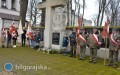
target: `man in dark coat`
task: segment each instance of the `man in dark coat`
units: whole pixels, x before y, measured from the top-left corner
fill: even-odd
[[[22,41],[22,47],[25,46],[26,40],[26,30],[24,28],[23,33],[21,37]]]
[[[77,46],[76,39],[76,29],[73,29],[72,34],[69,36],[70,40],[70,57],[75,57],[76,53],[76,44]]]
[[[9,30],[8,28],[7,35],[7,48],[11,48],[11,39],[12,37],[10,33],[9,34]]]

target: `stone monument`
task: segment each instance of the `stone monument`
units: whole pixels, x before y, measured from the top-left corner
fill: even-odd
[[[65,20],[65,16],[64,16],[62,11],[64,10],[61,8],[67,5],[66,2],[66,0],[46,0],[38,4],[38,8],[41,9],[45,9],[45,23],[44,38],[44,45],[45,49],[50,49],[48,48],[56,49],[60,50],[61,49],[62,39],[64,32],[65,27],[64,24],[65,26],[64,20],[65,22],[64,18]]]
[[[66,27],[67,23],[66,25],[66,16],[64,12],[65,12],[65,8],[60,7],[56,7],[58,8],[55,8],[55,11],[53,16],[53,20],[52,33],[52,49],[56,49],[60,50],[62,47],[62,42],[64,34]]]

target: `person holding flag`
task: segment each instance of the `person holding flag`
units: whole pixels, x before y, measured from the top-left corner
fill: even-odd
[[[76,43],[77,41],[76,50],[76,58],[78,58],[78,54],[80,53],[77,53],[81,51],[79,51],[80,49],[80,44],[78,42],[79,37],[78,39],[79,35],[80,37],[80,30],[82,23],[82,18],[80,16],[78,19],[78,25],[76,35]]]
[[[81,32],[80,32],[79,36],[78,36],[76,41],[77,41],[78,46],[80,46],[80,52],[79,50],[80,54],[79,52],[80,55],[79,60],[84,60],[85,58],[86,44],[87,46],[86,42],[87,36],[85,34],[85,30],[81,28]]]
[[[88,40],[90,51],[90,61],[88,62],[92,63],[91,62],[95,64],[97,63],[97,49],[99,49],[101,45],[101,42],[99,42],[99,37],[97,33],[97,28],[95,26],[93,29],[93,33],[89,35]]]
[[[27,35],[26,33],[27,36],[28,46],[29,48],[31,44],[31,39],[33,34],[32,34],[31,21],[30,21],[28,25],[27,31]]]
[[[7,32],[7,48],[11,48],[11,43],[12,35],[13,31],[16,31],[16,28],[14,26],[14,21],[13,21],[9,28]]]
[[[8,29],[7,32],[7,48],[11,48],[11,42],[12,36],[9,32],[10,29]]]
[[[9,31],[10,36],[11,34],[11,38],[13,41],[13,47],[16,47],[16,42],[17,38],[18,34],[17,36],[17,31],[14,25],[14,20],[11,26],[10,24]]]

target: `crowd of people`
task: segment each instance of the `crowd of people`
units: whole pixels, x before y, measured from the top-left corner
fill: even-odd
[[[5,31],[3,27],[1,30],[1,36],[2,44],[2,48],[5,48],[5,44],[7,48],[11,48],[12,47],[11,42],[12,44],[11,40],[12,42],[13,40],[13,47],[16,47],[16,42],[18,35],[17,31],[12,31],[14,32],[10,33],[10,29],[8,29]]]
[[[23,28],[23,34],[20,35],[22,36],[18,35],[18,31],[17,30],[13,31],[12,32],[11,34],[10,29],[5,30],[3,27],[1,30],[1,40],[2,48],[6,48],[4,47],[9,48],[16,48],[17,46],[16,45],[18,38],[20,40],[19,38],[21,38],[21,42],[22,45],[20,46],[25,47],[26,43],[26,39],[28,42],[28,47],[33,48],[35,48],[37,51],[40,47],[40,40],[41,36],[40,38],[40,33],[36,31],[37,32],[33,31],[32,31],[28,33],[27,32],[25,28]]]
[[[79,60],[85,60],[86,56],[85,58],[86,47],[88,46],[88,47],[90,51],[90,58],[89,63],[93,63],[96,64],[97,62],[97,52],[99,48],[100,50],[101,45],[103,42],[101,41],[102,37],[102,36],[96,27],[94,29],[93,27],[93,32],[89,34],[90,33],[85,33],[85,29],[80,29],[80,33],[78,34],[76,34],[76,29],[73,29],[71,34],[70,35],[69,37],[67,34],[64,35],[63,40],[62,46],[64,51],[64,55],[66,56],[68,52],[68,45],[70,42],[70,52],[69,50],[70,57],[74,57],[74,58],[78,56],[79,58]],[[107,66],[114,66],[112,67],[117,68],[118,66],[118,56],[120,48],[120,34],[118,33],[118,29],[113,28],[112,31],[112,32],[109,36],[109,38],[108,36],[110,42],[109,43],[109,64],[108,62]],[[38,50],[40,49],[40,43],[41,37],[39,32],[32,31],[28,33],[27,32],[24,27],[23,29],[23,34],[21,36],[21,42],[23,48],[24,46],[25,48],[26,42],[27,39],[27,43],[28,47],[32,48],[36,48],[34,49]],[[1,32],[2,48],[6,48],[4,47],[11,48],[16,48],[16,41],[17,41],[19,36],[17,30],[12,32],[11,34],[10,29],[9,30],[8,28],[6,32],[2,27]],[[105,40],[104,41],[105,43]]]
[[[75,57],[73,58],[78,57],[80,61],[81,60],[85,60],[85,57],[86,47],[88,47],[90,51],[90,58],[89,63],[93,63],[96,64],[97,62],[97,52],[99,48],[100,50],[101,44],[104,42],[102,41],[103,37],[102,36],[96,27],[94,29],[93,27],[93,32],[89,34],[87,33],[85,33],[85,29],[80,29],[80,34],[77,34],[76,36],[76,29],[73,29],[71,34],[69,35],[71,36],[67,36],[67,34],[64,35],[63,40],[63,44],[62,44],[64,51],[64,55],[67,55],[68,49],[68,43],[70,43],[70,57]],[[113,27],[112,32],[109,36],[110,37],[106,37],[109,39],[109,63],[105,65],[110,66],[114,66],[112,67],[117,68],[118,66],[118,55],[120,48],[120,34],[118,33],[118,29],[114,28]],[[105,40],[104,41],[105,43]]]

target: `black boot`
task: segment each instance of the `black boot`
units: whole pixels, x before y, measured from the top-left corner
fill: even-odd
[[[73,55],[74,59],[76,56],[76,50],[74,50]]]
[[[70,57],[73,57],[73,50],[71,50],[70,53]]]

